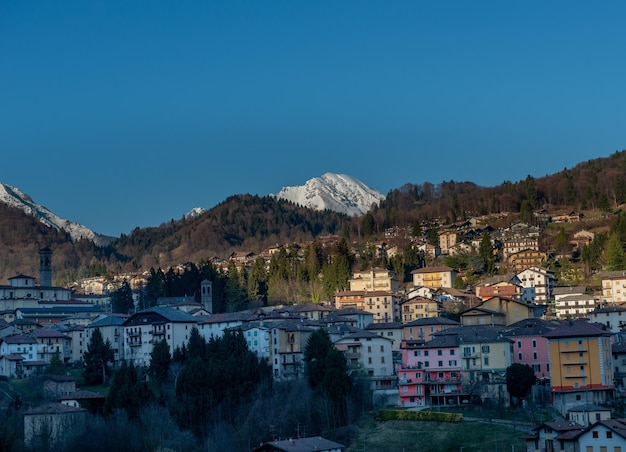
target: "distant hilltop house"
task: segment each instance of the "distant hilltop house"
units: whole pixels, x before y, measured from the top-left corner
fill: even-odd
[[[552,217],[552,222],[557,223],[564,223],[577,222],[581,221],[584,217],[585,216],[581,213],[574,212],[570,212],[568,213],[556,215]]]

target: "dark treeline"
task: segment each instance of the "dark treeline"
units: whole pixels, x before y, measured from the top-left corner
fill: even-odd
[[[273,381],[269,365],[249,350],[241,331],[229,330],[222,337],[205,340],[194,327],[186,345],[170,354],[165,342],[155,344],[151,356],[151,364],[148,370],[124,363],[112,373],[109,392],[103,410],[92,410],[86,424],[65,425],[63,436],[55,439],[51,433],[37,436],[29,448],[24,445],[19,419],[25,408],[25,399],[0,411],[3,427],[0,431],[0,446],[6,451],[51,451],[82,450],[87,446],[94,451],[147,451],[162,450],[185,451],[247,451],[264,441],[280,438],[313,435],[321,435],[348,444],[353,434],[352,427],[364,412],[372,409],[369,377],[361,373],[349,374],[344,356],[333,345],[327,333],[321,329],[309,336],[304,352],[306,365],[301,377],[290,381]],[[42,394],[36,387],[38,379],[32,378],[29,395]],[[151,375],[151,382],[146,384],[145,375]]]
[[[254,307],[293,303],[314,303],[332,300],[335,290],[349,290],[349,280],[355,267],[362,269],[371,266],[381,266],[394,271],[404,280],[411,281],[411,271],[423,265],[423,255],[408,245],[404,252],[387,259],[378,255],[374,251],[363,250],[358,261],[350,249],[345,239],[341,239],[333,246],[325,249],[316,241],[311,242],[301,254],[296,247],[284,248],[273,254],[268,265],[263,257],[258,257],[252,267],[238,267],[232,259],[227,270],[219,269],[210,262],[202,261],[199,265],[187,263],[182,270],[151,268],[146,285],[140,293],[138,309],[143,309],[155,306],[159,298],[193,296],[197,302],[201,301],[200,292],[201,282],[206,279],[212,281],[213,293],[213,312],[234,312]],[[112,311],[119,313],[131,313],[135,307],[129,282],[124,281],[119,289],[112,293]]]

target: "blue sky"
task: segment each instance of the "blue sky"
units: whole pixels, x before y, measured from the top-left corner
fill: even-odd
[[[626,114],[625,2],[590,2],[346,1],[86,1],[0,0],[0,182],[14,185],[57,214],[110,236],[180,218],[194,206],[211,208],[232,194],[249,193],[265,195],[329,172],[349,174],[383,193],[407,183],[469,180],[487,186],[523,179],[529,174],[540,177],[625,148]]]

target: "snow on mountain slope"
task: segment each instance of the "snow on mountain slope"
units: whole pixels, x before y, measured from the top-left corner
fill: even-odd
[[[326,173],[320,177],[311,179],[302,186],[283,187],[279,193],[269,195],[280,199],[284,199],[306,207],[318,210],[330,210],[347,214],[351,216],[366,214],[374,203],[378,205],[386,197],[379,192],[367,186],[353,177],[343,174]]]
[[[10,206],[15,207],[34,217],[47,226],[59,230],[63,229],[68,232],[74,241],[84,238],[94,241],[97,245],[103,245],[109,242],[109,238],[98,234],[83,225],[61,218],[46,208],[36,203],[26,194],[17,188],[0,182],[0,201]]]

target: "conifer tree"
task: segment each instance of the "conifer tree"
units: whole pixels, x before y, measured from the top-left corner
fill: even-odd
[[[95,328],[90,339],[87,349],[83,356],[85,366],[83,372],[84,381],[89,385],[94,385],[103,384],[109,373],[108,363],[114,362],[114,355],[109,339],[105,342],[99,329]]]

